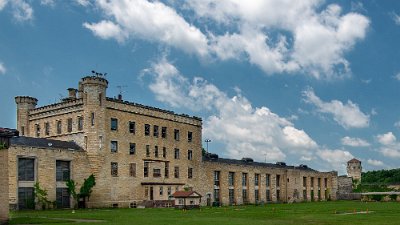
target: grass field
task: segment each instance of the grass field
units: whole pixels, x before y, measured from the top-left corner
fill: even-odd
[[[153,224],[177,224],[188,225],[205,224],[209,225],[218,224],[227,224],[231,225],[248,224],[357,224],[400,224],[400,203],[392,202],[366,202],[339,201],[335,202],[321,202],[286,204],[270,204],[262,206],[242,206],[232,207],[204,208],[200,210],[192,210],[186,211],[171,209],[95,209],[76,210],[74,214],[69,210],[29,211],[12,212],[10,224],[108,224],[138,224],[142,225]]]

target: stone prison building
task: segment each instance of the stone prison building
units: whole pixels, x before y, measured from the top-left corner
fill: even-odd
[[[175,192],[189,189],[201,194],[200,205],[226,205],[283,202],[314,201],[336,199],[338,177],[336,172],[319,172],[304,165],[290,166],[282,162],[274,163],[265,163],[255,162],[249,158],[239,160],[220,158],[215,154],[202,154],[202,122],[200,118],[130,102],[123,100],[121,95],[115,98],[110,98],[106,95],[108,83],[104,76],[90,76],[82,77],[77,88],[68,88],[69,95],[58,103],[37,107],[37,98],[27,96],[15,96],[17,111],[17,132],[9,141],[8,149],[3,150],[2,160],[8,160],[8,186],[9,209],[19,209],[34,208],[33,200],[34,184],[38,181],[41,188],[47,190],[49,200],[56,201],[58,208],[70,208],[75,203],[68,193],[66,181],[72,179],[77,182],[79,187],[88,176],[94,174],[96,181],[90,200],[86,202],[86,207],[105,207],[168,206]]]

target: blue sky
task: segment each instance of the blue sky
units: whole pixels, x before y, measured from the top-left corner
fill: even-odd
[[[203,138],[212,139],[208,149],[224,157],[234,158],[251,157],[257,161],[268,162],[284,161],[290,164],[306,164],[316,169],[345,171],[345,162],[354,157],[362,160],[364,171],[399,167],[400,151],[400,106],[398,98],[400,90],[400,2],[395,0],[375,1],[323,1],[319,0],[301,1],[278,0],[260,1],[221,0],[159,1],[133,0],[108,1],[104,0],[0,0],[0,81],[1,87],[0,127],[16,127],[15,95],[27,95],[39,98],[39,106],[54,103],[67,95],[67,88],[76,87],[79,79],[94,70],[108,74],[109,85],[108,96],[113,97],[119,93],[118,85],[124,86],[122,93],[126,100],[203,117]]]

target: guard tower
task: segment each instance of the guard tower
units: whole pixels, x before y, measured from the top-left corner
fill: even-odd
[[[354,158],[347,162],[347,174],[350,178],[351,176],[353,180],[358,180],[356,181],[361,182],[361,174],[362,170],[361,161],[357,159]]]

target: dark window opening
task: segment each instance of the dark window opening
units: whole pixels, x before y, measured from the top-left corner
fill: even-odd
[[[72,118],[68,118],[67,121],[67,130],[68,132],[72,132]]]
[[[113,153],[117,153],[118,151],[118,142],[116,141],[111,141],[111,145],[110,146],[112,154]]]
[[[118,128],[118,119],[114,118],[111,118],[111,130],[116,131]]]
[[[134,143],[130,143],[129,153],[130,155],[134,155],[136,150],[136,144]]]
[[[174,139],[177,141],[179,141],[179,131],[180,130],[176,129],[174,131]]]
[[[192,142],[193,135],[192,132],[189,131],[188,134],[188,142]]]
[[[162,131],[161,136],[162,138],[166,138],[167,136],[167,127],[162,127]]]
[[[32,158],[19,158],[18,161],[18,180],[21,181],[34,181],[35,168],[34,164],[35,160]]]
[[[135,134],[135,122],[131,121],[129,123],[129,132]]]
[[[145,124],[145,136],[149,136],[150,134],[150,125],[149,124]]]
[[[156,125],[154,125],[153,128],[153,135],[154,137],[158,137],[159,135],[159,127]]]
[[[56,163],[56,181],[68,181],[70,178],[70,161],[65,161],[57,160]]]
[[[118,163],[116,162],[111,162],[111,173],[112,177],[117,177],[118,175]]]

